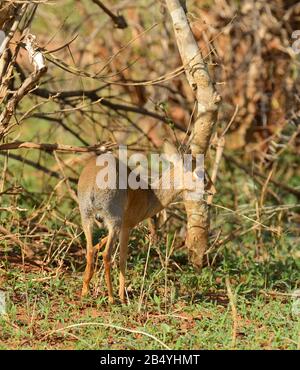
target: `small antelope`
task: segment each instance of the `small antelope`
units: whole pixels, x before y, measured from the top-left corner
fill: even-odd
[[[164,189],[160,186],[156,189],[129,189],[103,189],[99,188],[96,182],[97,175],[100,169],[97,165],[96,156],[88,161],[80,176],[78,184],[78,197],[83,229],[87,243],[87,251],[86,255],[87,263],[83,279],[82,296],[85,296],[89,290],[89,284],[94,272],[94,263],[95,251],[105,245],[103,253],[102,252],[105,271],[105,278],[108,290],[108,295],[110,304],[114,302],[113,292],[111,278],[111,259],[113,247],[119,238],[120,252],[119,266],[120,270],[119,283],[119,296],[122,303],[125,303],[125,274],[128,246],[128,242],[131,230],[142,221],[155,215],[170,204],[182,191],[182,189]],[[108,230],[108,236],[102,239],[98,246],[93,246],[92,239],[92,231],[95,218],[102,219]],[[171,183],[174,182],[175,166],[170,169],[170,175]],[[117,179],[119,178],[118,165],[120,161],[116,158]]]

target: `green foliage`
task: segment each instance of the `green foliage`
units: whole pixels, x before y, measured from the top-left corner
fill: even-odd
[[[280,250],[276,251],[271,244],[263,246],[268,256],[263,260],[256,258],[246,238],[242,241],[243,253],[237,243],[229,243],[223,250],[221,260],[213,266],[204,268],[201,274],[196,274],[187,262],[177,265],[183,252],[177,250],[170,258],[167,271],[167,283],[165,284],[165,267],[161,264],[155,246],[151,251],[145,278],[143,299],[140,306],[140,293],[147,252],[142,250],[138,253],[131,249],[139,247],[132,240],[127,282],[130,305],[108,305],[106,298],[106,293],[100,259],[98,265],[98,270],[92,284],[91,296],[81,302],[79,296],[81,284],[81,273],[64,271],[59,267],[48,272],[39,269],[33,270],[10,263],[8,257],[1,262],[2,289],[8,293],[8,316],[1,319],[1,333],[0,338],[1,348],[35,348],[118,349],[158,349],[163,348],[157,341],[139,333],[126,332],[126,329],[145,332],[152,335],[173,349],[231,349],[232,319],[224,278],[228,275],[236,298],[236,307],[238,314],[238,327],[236,349],[295,349],[299,340],[299,320],[292,312],[292,298],[290,294],[296,289],[299,281],[299,270],[293,257],[293,246],[286,237],[281,240]],[[115,288],[118,281],[117,268],[113,269],[113,277]],[[74,324],[79,326],[54,333],[53,331]],[[160,245],[161,256],[165,256],[165,250]],[[116,329],[109,326],[114,325],[124,329]]]

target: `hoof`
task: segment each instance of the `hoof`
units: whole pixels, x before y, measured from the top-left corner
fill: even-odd
[[[83,286],[81,293],[81,299],[82,299],[88,296],[89,292],[88,288],[84,287]]]
[[[121,304],[127,304],[127,301],[124,295],[125,294],[119,294],[119,297]]]
[[[115,302],[115,301],[113,297],[108,297],[108,300],[110,304],[114,304]]]

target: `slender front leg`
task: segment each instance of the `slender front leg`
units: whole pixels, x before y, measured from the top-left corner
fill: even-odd
[[[119,296],[122,303],[125,303],[125,276],[126,266],[128,247],[128,243],[130,230],[127,228],[122,228],[120,234],[120,265],[119,286]]]
[[[92,222],[88,221],[89,222],[83,223],[83,227],[87,243],[86,258],[86,262],[87,262],[85,270],[83,277],[83,283],[81,295],[83,297],[87,295],[89,291],[89,284],[94,272],[94,259],[95,251],[92,242]]]
[[[103,256],[103,260],[105,271],[105,278],[108,291],[108,295],[109,301],[110,303],[114,303],[113,291],[112,287],[111,276],[111,258],[113,245],[115,241],[117,234],[116,230],[113,229],[109,231],[109,233],[105,249],[102,254]]]

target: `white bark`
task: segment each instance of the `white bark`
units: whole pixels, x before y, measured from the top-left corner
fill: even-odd
[[[188,81],[195,94],[197,102],[197,113],[190,141],[191,150],[194,157],[198,154],[206,154],[209,143],[217,118],[218,106],[220,101],[220,97],[217,93],[200,50],[191,30],[182,1],[178,0],[165,0],[172,20],[176,39],[180,55],[184,66]],[[189,250],[191,260],[194,266],[201,268],[203,261],[203,257],[208,245],[209,221],[209,208],[205,200],[194,201],[185,199],[185,205],[188,220],[186,244]]]
[[[25,43],[25,47],[28,52],[30,63],[34,64],[35,71],[39,71],[45,68],[46,68],[43,55],[38,49],[35,43],[35,41],[36,37],[34,35],[30,34],[26,37]]]
[[[2,55],[4,48],[4,43],[6,36],[5,32],[2,30],[0,30],[0,56]]]
[[[197,101],[197,116],[194,124],[194,128],[191,143],[191,149],[193,154],[205,154],[206,152],[213,129],[216,122],[218,107],[220,101],[220,97],[217,93],[208,71],[207,66],[204,60],[201,52],[191,30],[186,14],[179,0],[166,0],[166,1],[173,23],[175,35],[178,47],[190,86],[194,90]]]

